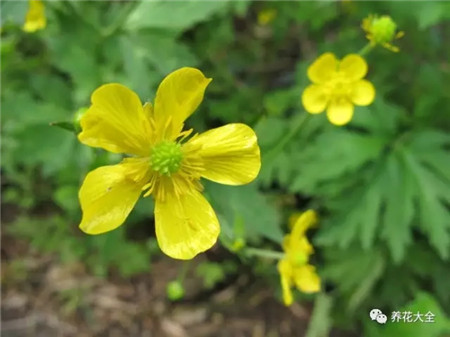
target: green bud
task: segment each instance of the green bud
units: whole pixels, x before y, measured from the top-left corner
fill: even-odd
[[[392,19],[391,17],[387,16],[382,16],[373,20],[372,26],[372,30],[375,40],[380,43],[384,43],[392,41],[394,39],[397,27],[396,23]]]
[[[166,289],[167,296],[171,301],[175,301],[183,298],[185,294],[184,288],[181,282],[177,280],[168,283]]]
[[[82,131],[81,128],[80,123],[81,119],[88,109],[89,108],[84,107],[79,109],[78,109],[74,116],[73,121],[73,125],[77,134],[81,132]]]
[[[151,163],[151,166],[153,170],[165,175],[170,175],[176,172],[180,169],[183,157],[183,154],[181,149],[181,145],[172,141],[162,141],[162,142],[154,146],[152,150],[150,159]]]
[[[241,250],[245,247],[246,243],[244,239],[242,238],[237,238],[232,244],[230,248],[232,252],[237,252]]]

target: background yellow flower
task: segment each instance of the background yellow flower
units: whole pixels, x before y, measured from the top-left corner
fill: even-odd
[[[45,10],[43,2],[40,0],[29,0],[29,9],[26,15],[25,22],[23,26],[23,30],[27,32],[34,32],[41,29],[45,28],[46,24]]]
[[[367,73],[368,68],[367,64],[363,58],[356,54],[349,54],[340,61],[336,59],[335,55],[331,53],[325,53],[318,58],[308,69],[307,73],[309,78],[313,83],[304,90],[302,96],[302,102],[304,107],[309,113],[313,114],[322,113],[326,108],[328,120],[335,125],[343,125],[348,123],[352,118],[354,111],[354,105],[362,106],[366,106],[372,103],[375,97],[375,89],[371,83],[363,78]]]
[[[258,12],[257,17],[258,24],[262,25],[263,26],[267,25],[273,21],[276,17],[277,16],[277,12],[276,9],[270,8],[266,8],[268,9],[263,9]]]
[[[317,222],[317,215],[313,210],[309,210],[298,216],[290,234],[286,235],[283,241],[283,249],[285,253],[285,257],[278,263],[278,270],[280,274],[284,305],[291,305],[293,301],[292,291],[291,288],[295,286],[296,288],[305,293],[312,293],[320,291],[320,279],[315,270],[314,266],[308,264],[309,257],[313,252],[313,247],[309,242],[305,234],[307,229],[313,227]]]

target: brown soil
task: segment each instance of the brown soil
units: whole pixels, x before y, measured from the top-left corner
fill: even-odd
[[[111,274],[107,279],[97,278],[88,273],[83,264],[60,265],[56,256],[44,256],[32,251],[27,243],[3,234],[2,241],[2,337],[100,336],[111,337],[160,337],[200,337],[207,336],[222,337],[303,336],[310,316],[310,308],[295,304],[288,309],[274,298],[273,290],[261,281],[256,281],[246,274],[237,277],[220,289],[207,293],[198,293],[201,288],[200,280],[188,274],[185,283],[187,299],[173,304],[166,297],[165,289],[167,282],[176,278],[180,262],[164,257],[153,263],[151,272],[127,280]]]

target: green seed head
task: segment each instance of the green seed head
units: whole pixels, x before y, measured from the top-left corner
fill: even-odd
[[[380,43],[386,43],[390,42],[395,38],[395,34],[397,27],[396,23],[392,19],[391,17],[387,16],[381,16],[381,17],[373,19],[371,27],[371,31],[374,38],[375,42]]]
[[[151,162],[151,166],[153,170],[165,175],[170,175],[176,172],[180,169],[183,157],[183,155],[180,144],[170,141],[162,141],[162,142],[154,146],[151,152],[150,160]]]

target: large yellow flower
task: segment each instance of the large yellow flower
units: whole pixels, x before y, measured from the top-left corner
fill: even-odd
[[[328,120],[335,125],[343,125],[349,122],[352,118],[354,110],[354,105],[362,106],[366,106],[372,103],[375,97],[375,90],[372,84],[368,81],[363,79],[368,70],[367,64],[363,58],[356,54],[349,54],[340,61],[336,59],[335,55],[331,53],[325,53],[318,58],[308,69],[307,73],[309,78],[313,83],[304,90],[302,96],[302,102],[304,107],[309,113],[313,114],[322,113],[326,108]]]
[[[305,234],[307,229],[316,224],[317,220],[316,212],[309,210],[299,216],[294,225],[290,234],[286,235],[283,241],[283,249],[285,253],[285,257],[278,262],[278,268],[280,275],[283,294],[283,300],[286,306],[292,305],[293,297],[291,288],[294,286],[304,293],[312,293],[320,291],[320,279],[315,270],[314,266],[308,264],[309,257],[314,251]]]
[[[25,22],[23,28],[24,31],[29,32],[34,32],[41,29],[45,28],[46,24],[46,20],[43,1],[39,0],[29,0],[29,7],[28,11],[26,15]]]
[[[155,202],[155,223],[157,240],[162,251],[173,258],[190,259],[209,248],[216,242],[220,229],[215,212],[201,193],[202,187],[199,181],[201,177],[223,184],[238,185],[249,183],[256,177],[260,169],[260,151],[254,131],[245,124],[230,124],[196,135],[185,141],[193,129],[182,132],[184,122],[196,109],[203,99],[205,89],[210,82],[197,68],[182,68],[168,75],[162,82],[157,90],[154,106],[148,102],[143,106],[137,95],[129,89],[119,84],[106,84],[95,90],[91,97],[92,105],[81,119],[82,132],[77,136],[81,142],[92,147],[99,147],[115,153],[132,154],[119,164],[97,168],[87,175],[80,190],[79,195],[83,215],[80,227],[86,233],[97,234],[112,230],[121,225],[131,211],[143,191],[145,196],[153,195]]]

